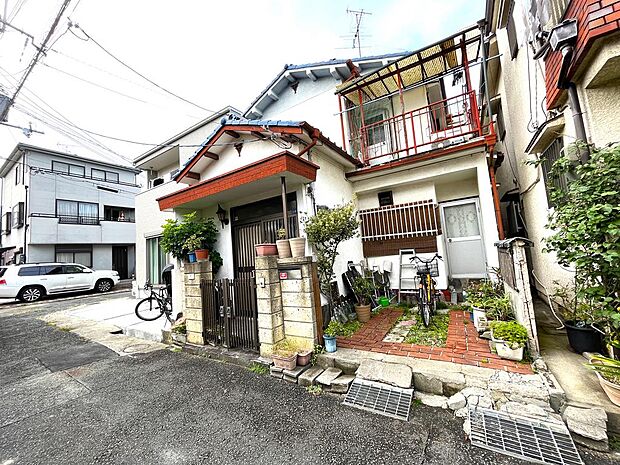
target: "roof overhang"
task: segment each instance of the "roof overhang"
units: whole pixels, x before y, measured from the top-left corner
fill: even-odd
[[[274,155],[196,184],[157,199],[161,211],[177,208],[185,208],[192,209],[203,208],[220,202],[224,203],[235,199],[248,197],[270,191],[279,189],[282,176],[286,179],[288,185],[302,184],[315,181],[319,166],[287,151],[283,151]]]
[[[563,114],[560,114],[555,117],[546,120],[536,131],[524,151],[529,154],[542,153],[558,137],[562,136],[565,123]]]

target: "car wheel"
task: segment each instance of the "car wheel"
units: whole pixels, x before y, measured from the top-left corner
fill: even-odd
[[[107,292],[111,290],[113,286],[113,282],[111,280],[107,279],[104,279],[97,281],[95,288],[97,292],[104,293],[102,292]]]
[[[29,303],[39,301],[44,295],[44,289],[38,286],[29,286],[22,289],[18,297],[20,301]]]

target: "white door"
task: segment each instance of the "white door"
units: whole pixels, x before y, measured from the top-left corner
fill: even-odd
[[[89,269],[86,273],[85,271],[87,269],[79,265],[64,265],[64,270],[67,281],[66,288],[67,291],[72,290],[81,290],[90,289],[92,282],[92,273]]]
[[[445,203],[441,205],[442,213],[443,232],[445,239],[449,272],[451,278],[483,278],[487,276],[486,261],[484,250],[478,198]]]

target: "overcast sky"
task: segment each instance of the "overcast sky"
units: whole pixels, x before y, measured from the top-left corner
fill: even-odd
[[[357,57],[357,51],[350,49],[354,16],[346,13],[347,8],[369,11],[362,21],[362,55],[414,50],[468,26],[484,16],[484,0],[448,0],[268,1],[112,0],[72,0],[52,39],[53,48],[36,66],[10,113],[8,124],[31,127],[46,133],[25,138],[19,130],[0,126],[0,157],[6,158],[18,141],[123,164],[128,163],[93,143],[77,142],[51,127],[50,123],[67,133],[69,124],[51,118],[64,118],[81,128],[113,137],[156,144],[207,116],[208,112],[164,93],[115,61],[75,28],[67,32],[68,17],[94,39],[126,63],[161,86],[206,109],[217,110],[229,104],[243,110],[288,62],[298,64],[335,58]],[[0,93],[10,94],[36,50],[25,35],[7,28],[0,36]],[[8,21],[35,37],[36,46],[42,42],[61,4],[62,0],[7,0]],[[150,148],[92,136],[102,145],[130,159]],[[82,137],[88,136],[74,129]]]

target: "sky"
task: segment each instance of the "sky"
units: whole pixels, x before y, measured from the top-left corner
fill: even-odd
[[[229,104],[243,111],[287,63],[299,64],[335,58],[353,58],[358,56],[357,49],[351,49],[354,18],[346,9],[367,11],[362,20],[362,56],[419,49],[476,22],[484,16],[484,0],[359,0],[355,2],[332,0],[213,1],[179,0],[174,2],[159,0],[72,0],[51,39],[52,47],[34,68],[9,115],[7,123],[44,132],[26,137],[21,130],[0,126],[0,160],[7,157],[18,142],[126,165],[151,146],[116,141],[81,131],[155,145]],[[63,2],[59,0],[0,0],[0,15],[6,3],[8,22],[33,36],[35,46],[42,42]],[[7,27],[0,35],[0,94],[11,94],[36,51],[31,39]],[[97,46],[93,40],[147,78],[195,105],[167,94],[116,61]],[[68,20],[80,27],[68,28]]]

